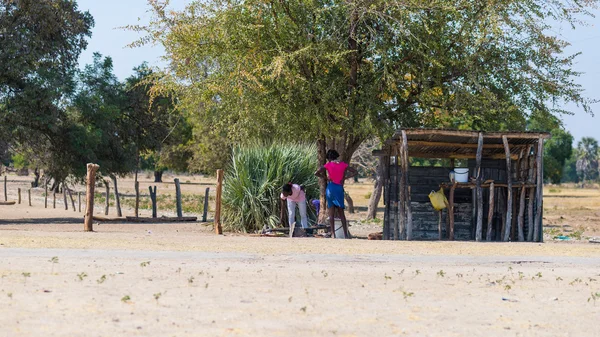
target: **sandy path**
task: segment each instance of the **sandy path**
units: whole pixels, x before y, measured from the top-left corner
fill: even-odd
[[[232,235],[214,237],[211,227],[197,224],[99,224],[94,233],[84,233],[80,214],[55,210],[33,210],[22,207],[0,208],[0,336],[357,336],[597,336],[600,307],[591,294],[600,293],[600,245],[555,243],[394,242],[385,241],[267,238]],[[44,219],[52,217],[54,223],[46,223]]]

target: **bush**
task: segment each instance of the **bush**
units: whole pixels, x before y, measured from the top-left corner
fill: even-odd
[[[318,181],[314,174],[317,168],[316,146],[312,145],[292,144],[279,144],[265,145],[258,144],[244,147],[238,147],[233,149],[231,164],[225,173],[223,192],[223,209],[224,227],[229,230],[247,232],[260,231],[265,224],[276,228],[280,223],[280,195],[283,184],[290,182],[306,186],[307,201],[319,196]]]

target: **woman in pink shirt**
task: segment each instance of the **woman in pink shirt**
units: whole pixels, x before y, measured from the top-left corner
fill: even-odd
[[[295,221],[295,216],[296,204],[298,207],[301,219],[301,223],[303,228],[308,228],[307,208],[306,203],[306,198],[304,189],[302,186],[289,182],[282,187],[281,199],[287,201],[289,225],[291,226]]]
[[[356,176],[358,172],[346,163],[338,160],[339,156],[338,152],[334,150],[329,150],[326,155],[327,163],[315,173],[316,176],[328,179],[328,183],[326,191],[326,198],[329,215],[332,238],[335,238],[335,219],[336,211],[342,223],[344,231],[345,238],[350,238],[347,223],[344,212],[345,206],[344,204],[345,194],[343,186],[346,179]]]

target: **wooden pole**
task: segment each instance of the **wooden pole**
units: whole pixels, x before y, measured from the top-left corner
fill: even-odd
[[[454,210],[454,199],[455,191],[457,184],[455,181],[450,189],[449,202],[448,214],[450,223],[449,240],[452,241],[454,240]]]
[[[21,204],[21,188],[18,188],[18,204]]]
[[[45,208],[48,208],[48,179],[46,179],[45,182],[45,198],[44,202]]]
[[[521,190],[520,199],[518,218],[518,240],[522,242],[522,241],[526,240],[524,238],[524,232],[523,228],[524,216],[525,205],[526,193],[526,187],[522,186]]]
[[[63,182],[63,199],[65,210],[68,210],[67,192],[67,187],[66,187]]]
[[[405,130],[402,130],[402,150],[403,170],[402,175],[403,179],[406,198],[405,197],[406,217],[407,217],[406,224],[406,239],[410,241],[412,238],[413,224],[411,202],[410,190],[409,181],[409,170],[410,162],[409,164],[408,144],[406,132]]]
[[[78,192],[78,210],[80,214],[82,212],[82,208],[81,205],[82,207],[81,203],[82,205],[81,198],[81,192]]]
[[[441,240],[443,239],[442,228],[442,210],[438,211],[438,217],[439,215],[438,224],[439,240]]]
[[[105,190],[105,194],[106,198],[105,199],[105,203],[104,214],[107,215],[109,214],[109,209],[110,203],[109,205],[110,195],[110,186],[108,181],[104,180]]]
[[[31,189],[28,189],[28,198],[29,206],[32,206],[31,197]]]
[[[403,169],[404,163],[398,156],[395,156],[395,173],[394,188],[397,192],[397,198],[394,202],[397,206],[397,218],[394,224],[394,240],[398,240],[402,239],[405,233],[406,223],[406,207],[405,209],[406,196],[403,181],[404,167]]]
[[[536,208],[534,232],[534,240],[538,242],[542,241],[542,228],[543,224],[542,219],[543,195],[543,164],[542,160],[543,146],[543,138],[538,139],[537,156],[536,160],[537,170],[536,197]]]
[[[534,233],[534,208],[535,192],[535,188],[530,188],[529,190],[528,211],[528,228],[527,241],[531,242],[533,241]]]
[[[139,202],[140,198],[139,189],[139,181],[135,181],[134,187],[135,189],[135,204],[134,213],[135,217],[139,217]],[[137,169],[136,171],[136,179],[137,177]]]
[[[118,217],[122,217],[122,212],[120,202],[120,198],[118,190],[118,185],[117,178],[115,175],[111,175],[110,177],[113,183],[114,190],[115,202],[117,214]]]
[[[72,208],[74,212],[77,212],[75,202],[75,200],[70,189],[67,189],[67,191],[69,195],[70,201],[71,199]]]
[[[174,180],[176,191],[176,205],[177,217],[183,217],[182,210],[181,190],[180,186],[180,182],[178,178],[175,178]]]
[[[56,193],[57,192],[53,191],[53,207],[55,210],[56,206]]]
[[[220,236],[223,232],[222,230],[221,217],[221,205],[222,191],[223,177],[224,173],[222,169],[217,169],[217,183],[216,196],[215,217],[214,221],[215,233]]]
[[[504,233],[503,241],[508,241],[510,237],[511,228],[512,220],[512,213],[513,195],[512,180],[511,155],[507,137],[503,134],[502,138],[504,146],[506,156],[506,160],[507,168],[506,166],[507,184],[507,205],[506,210],[507,210],[505,230]]]
[[[492,237],[492,232],[494,213],[494,208],[495,204],[494,195],[495,190],[494,187],[494,183],[493,180],[490,184],[489,191],[489,202],[488,221],[487,226],[486,241],[491,241]]]
[[[86,192],[86,212],[84,220],[84,231],[93,231],[93,224],[94,202],[94,193],[95,189],[96,173],[99,168],[99,165],[89,163],[87,166]]]
[[[390,195],[390,157],[386,155],[380,158],[383,172],[382,180],[383,178],[383,201],[385,206],[384,215],[383,240],[390,240],[392,236],[393,227],[390,221],[391,212]],[[321,209],[323,206],[321,204]]]
[[[482,181],[482,172],[481,167],[483,144],[483,133],[480,132],[478,136],[478,146],[476,156],[476,188],[477,208],[476,233],[475,238],[478,242],[482,240],[483,209],[483,193],[481,185]]]
[[[157,186],[154,186],[154,190],[151,185],[150,187],[149,185],[149,189],[152,206],[152,218],[157,218]]]
[[[4,201],[8,201],[7,198],[7,177],[5,174],[4,179]]]
[[[206,188],[205,193],[204,203],[202,220],[203,222],[207,222],[208,211],[209,205],[209,196],[210,188]],[[282,206],[282,210],[281,215],[283,218],[283,203]]]

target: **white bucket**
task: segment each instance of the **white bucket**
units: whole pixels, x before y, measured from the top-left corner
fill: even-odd
[[[467,183],[469,179],[469,169],[467,168],[456,168],[454,169],[455,175],[455,181],[461,183]]]
[[[334,220],[335,232],[335,238],[338,239],[345,239],[345,235],[341,219],[337,218]]]

